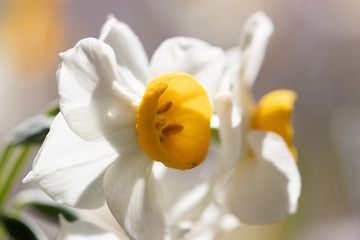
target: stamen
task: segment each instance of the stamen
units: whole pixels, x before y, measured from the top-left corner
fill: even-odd
[[[165,136],[168,137],[171,135],[179,133],[183,130],[184,127],[182,125],[176,124],[170,124],[172,125],[168,125],[162,129],[161,133]]]
[[[155,124],[156,128],[158,131],[164,126],[165,126],[167,121],[165,120],[167,119],[157,119],[156,121],[155,119]]]
[[[163,113],[167,111],[171,108],[172,104],[173,104],[172,101],[166,101],[166,102],[160,105],[157,110],[157,114],[159,114]]]

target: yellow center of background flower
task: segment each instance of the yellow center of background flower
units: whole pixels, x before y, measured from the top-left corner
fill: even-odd
[[[147,86],[143,97],[138,109],[136,127],[138,135],[138,143],[151,159],[162,162],[167,167],[183,170],[190,169],[200,164],[206,158],[210,141],[210,121],[212,114],[212,107],[208,96],[205,90],[192,76],[181,73],[168,73],[160,76],[150,82]]]
[[[291,124],[290,124],[294,103],[296,99],[296,92],[289,90],[277,90],[269,93],[262,97],[254,113],[252,120],[252,128],[255,129],[274,132],[280,135],[284,139],[293,155],[296,160],[297,158],[296,149],[292,144],[292,140],[293,130]]]

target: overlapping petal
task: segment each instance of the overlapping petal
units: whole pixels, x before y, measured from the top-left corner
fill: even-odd
[[[221,208],[219,208],[216,204],[212,203],[205,209],[199,221],[197,221],[190,231],[185,234],[182,240],[214,240],[229,239],[225,237],[227,233],[237,228],[240,224],[236,217],[226,212]]]
[[[184,221],[196,221],[199,217],[209,201],[211,200],[212,186],[216,177],[219,164],[218,159],[218,150],[216,146],[210,147],[207,159],[200,165],[195,168],[185,171],[180,171],[173,169],[167,168],[158,162],[152,172],[155,172],[160,183],[163,196],[163,204],[165,209],[168,214],[170,223],[173,227]],[[160,171],[160,175],[156,173]]]
[[[257,12],[247,19],[240,40],[240,48],[242,56],[241,78],[243,78],[246,84],[250,87],[252,86],[258,74],[264,58],[269,38],[273,31],[273,25],[271,21],[265,14],[261,12]]]
[[[96,39],[89,38],[81,41],[73,48],[60,55],[61,59],[61,63],[57,74],[60,99],[60,109],[71,129],[83,139],[92,141],[102,137],[110,135],[126,127],[134,126],[136,122],[136,117],[137,105],[140,100],[138,87],[133,84],[132,79],[127,78],[126,72],[122,71],[117,65],[114,52],[110,46]]]
[[[33,169],[23,181],[36,181],[45,193],[60,203],[81,208],[96,208],[104,205],[103,182],[103,177],[106,170],[117,158],[117,154],[114,148],[108,142],[103,139],[93,142],[86,142],[75,134],[69,127],[60,112],[56,117],[53,122],[49,133],[33,164]]]
[[[104,189],[107,202],[112,213],[120,224],[128,234],[131,239],[142,239],[157,240],[166,239],[167,234],[169,234],[167,227],[162,204],[161,193],[158,183],[154,178],[151,169],[154,162],[143,152],[134,150],[133,154],[129,154],[121,157],[121,161],[118,161],[108,169],[105,175],[104,182]]]
[[[243,113],[250,116],[255,105],[253,97],[251,93],[251,88],[258,74],[264,58],[269,38],[273,31],[273,25],[270,19],[262,12],[257,12],[248,18],[246,22],[240,38],[240,48],[239,52],[240,56],[239,68],[238,72],[235,72],[234,80],[235,78],[233,93],[234,91],[234,99],[237,104],[243,108]]]
[[[197,39],[181,37],[176,37],[164,41],[155,52],[150,62],[150,77],[154,78],[165,73],[174,72],[181,72],[189,74],[199,81],[209,94],[210,98],[214,96],[219,87],[219,79],[223,73],[226,61],[225,55],[222,49],[212,46],[207,43]]]
[[[145,84],[150,80],[147,78],[148,60],[147,56],[142,44],[139,39],[131,29],[125,23],[118,21],[114,16],[109,16],[109,18],[102,28],[101,33],[99,39],[100,40],[110,45],[113,49],[115,53],[118,64],[123,67],[129,70],[133,74],[135,78],[141,81]]]
[[[64,218],[60,218],[60,221],[61,227],[56,237],[56,240],[125,240],[128,238],[121,238],[117,236],[113,233],[107,231],[91,223],[83,221],[67,222]]]
[[[220,121],[219,133],[221,141],[222,155],[221,159],[223,166],[222,166],[224,171],[232,169],[237,164],[242,152],[244,152],[243,135],[244,137],[243,126],[245,123],[242,118],[241,109],[233,102],[233,98],[232,93],[228,92],[223,92],[225,93],[218,94],[215,101],[215,106],[218,112],[218,116]]]
[[[276,133],[253,130],[247,136],[248,143],[254,154],[249,156],[245,161],[241,162],[232,178],[230,180],[226,203],[229,210],[242,222],[250,224],[263,224],[276,222],[295,212],[297,208],[297,202],[300,194],[301,186],[301,181],[299,172],[294,158],[287,145],[283,139]]]

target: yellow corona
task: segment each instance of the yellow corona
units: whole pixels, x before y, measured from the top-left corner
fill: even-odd
[[[276,133],[280,135],[284,139],[293,155],[295,159],[297,159],[296,150],[292,143],[293,130],[291,124],[291,116],[293,109],[294,103],[297,97],[295,92],[290,90],[277,90],[269,93],[262,97],[254,113],[252,120],[252,128],[265,131],[271,131]]]
[[[208,96],[205,90],[192,76],[182,73],[168,73],[160,76],[151,81],[147,86],[143,97],[138,109],[136,126],[138,137],[138,143],[151,159],[161,162],[168,167],[183,170],[190,169],[200,164],[206,158],[210,141],[210,121],[212,114],[212,107]]]

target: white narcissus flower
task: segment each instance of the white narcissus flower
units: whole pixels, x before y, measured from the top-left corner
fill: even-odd
[[[158,49],[149,63],[141,43],[128,26],[111,17],[103,27],[99,40],[91,38],[82,40],[73,48],[60,55],[60,65],[57,75],[61,111],[53,122],[49,133],[34,162],[32,171],[25,177],[24,182],[36,181],[43,191],[58,202],[80,208],[99,208],[106,201],[113,215],[131,239],[167,239],[170,231],[162,200],[162,190],[152,171],[154,160],[162,162],[165,166],[183,170],[192,168],[201,163],[206,157],[210,141],[210,121],[212,110],[207,91],[210,95],[217,91],[217,81],[223,72],[225,59],[223,51],[199,40],[188,38],[174,38],[166,41]],[[192,75],[204,86],[206,90],[190,75],[172,72],[184,72]],[[199,199],[205,197],[193,195]]]
[[[290,123],[290,119],[296,94],[288,90],[280,90],[272,92],[263,97],[256,107],[251,92],[251,88],[263,59],[268,39],[273,30],[272,22],[263,14],[259,12],[250,17],[246,22],[240,45],[238,61],[234,61],[229,64],[227,74],[222,88],[215,101],[216,110],[220,120],[220,136],[224,156],[223,160],[225,168],[229,171],[219,188],[222,189],[218,195],[218,201],[226,206],[230,213],[234,214],[241,222],[249,224],[263,224],[276,222],[295,212],[301,188],[300,176],[296,162],[296,154],[295,149],[292,145],[292,129]]]

